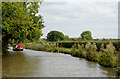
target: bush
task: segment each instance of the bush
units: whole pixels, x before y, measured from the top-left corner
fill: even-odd
[[[76,44],[74,44],[71,49],[71,54],[72,56],[75,51],[76,49]]]
[[[94,61],[98,61],[98,57],[96,49],[98,48],[96,46],[94,42],[91,46],[91,43],[88,43],[86,46],[87,53],[86,54],[86,59]]]
[[[52,51],[51,48],[46,48],[48,49],[45,51],[50,52]]]
[[[44,52],[45,50],[46,52],[49,47],[49,45],[45,45],[44,48]]]
[[[86,51],[83,44],[81,45],[78,44],[79,57],[84,58],[86,58]]]
[[[76,48],[72,54],[72,56],[79,57],[79,50],[77,49]]]
[[[100,57],[99,64],[101,64],[107,67],[113,67],[117,66],[117,56],[114,55],[115,49],[115,48],[111,42],[110,43],[106,45],[106,48],[102,53]]]
[[[113,57],[112,55],[111,57],[108,51],[104,51],[100,58],[99,64],[109,67],[113,66],[112,65]]]
[[[57,51],[56,46],[55,44],[52,44],[51,47],[52,52],[56,52]]]

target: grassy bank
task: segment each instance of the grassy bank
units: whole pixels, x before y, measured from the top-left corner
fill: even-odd
[[[113,43],[111,42],[110,42],[107,44],[106,45],[102,44],[101,45],[99,51],[97,51],[98,47],[97,49],[96,43],[92,43],[91,45],[91,43],[81,44],[75,44],[70,48],[64,48],[59,46],[59,43],[51,43],[45,42],[47,43],[41,42],[37,42],[35,43],[26,43],[24,44],[24,48],[29,49],[35,50],[38,51],[44,51],[51,52],[62,53],[69,54],[73,56],[87,59],[89,61],[93,61],[97,62],[101,65],[105,67],[110,67],[115,68],[119,65],[118,56],[118,52],[115,47]],[[117,68],[116,70],[118,70]]]

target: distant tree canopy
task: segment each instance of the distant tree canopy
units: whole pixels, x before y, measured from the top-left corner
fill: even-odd
[[[87,40],[92,40],[92,38],[93,40],[92,35],[90,31],[83,31],[83,33],[81,35],[82,39]]]
[[[56,31],[50,31],[47,35],[47,41],[60,41],[65,39],[64,34],[62,32]]]
[[[67,35],[63,36],[65,37],[65,40],[70,40],[69,36]]]
[[[22,42],[26,40],[26,39],[29,40],[33,41],[35,39],[39,39],[41,35],[42,36],[43,35],[42,32],[41,28],[45,27],[43,23],[43,17],[41,15],[35,16],[38,12],[39,4],[38,2],[3,2],[2,5],[2,40],[3,46],[6,46],[9,40],[14,40],[18,42]]]

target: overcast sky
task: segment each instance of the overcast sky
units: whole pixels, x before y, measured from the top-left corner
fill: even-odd
[[[41,29],[43,30],[43,36],[42,38],[46,37],[48,32],[53,31],[51,30],[56,30],[62,32],[70,37],[79,37],[82,32],[88,30],[92,32],[93,39],[94,38],[118,38],[118,4],[117,2],[77,2],[73,0],[68,1],[66,0],[67,1],[55,2],[43,2],[41,6],[40,5],[39,14],[41,14],[42,15],[45,23],[45,28]]]

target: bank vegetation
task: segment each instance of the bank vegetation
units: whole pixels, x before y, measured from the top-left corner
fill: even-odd
[[[112,41],[101,43],[100,41],[98,42],[85,42],[87,41],[82,42],[78,42],[74,43],[71,41],[72,42],[67,42],[68,43],[66,44],[66,42],[61,41],[62,42],[58,41],[60,42],[53,42],[41,41],[37,41],[39,42],[26,43],[24,44],[24,48],[29,49],[35,50],[38,51],[45,51],[55,53],[60,53],[69,54],[75,57],[84,58],[89,61],[94,61],[99,63],[97,64],[101,64],[99,65],[106,67],[110,67],[114,68],[118,73],[119,69],[118,67],[120,64],[118,56],[119,58],[119,49],[117,48],[118,46],[116,45],[119,45],[119,41],[110,42]],[[119,71],[118,75],[120,75],[119,73],[120,73]],[[71,45],[73,46],[70,47],[70,45]],[[68,47],[66,46],[67,45],[68,45]]]

